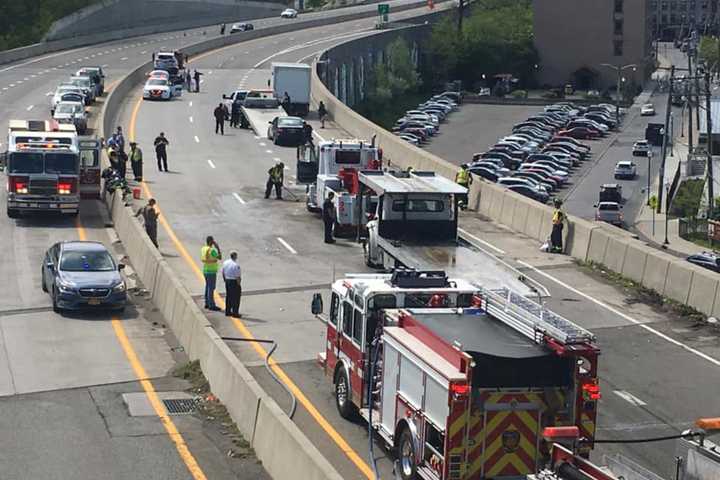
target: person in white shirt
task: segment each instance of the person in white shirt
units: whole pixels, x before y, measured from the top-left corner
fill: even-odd
[[[225,283],[226,293],[226,302],[225,315],[240,318],[239,309],[241,297],[241,266],[236,262],[238,253],[234,251],[230,253],[230,258],[225,261],[222,266],[222,275]]]

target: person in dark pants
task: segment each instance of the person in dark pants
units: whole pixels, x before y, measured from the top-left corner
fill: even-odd
[[[164,137],[164,132],[160,132],[159,136],[154,140],[154,144],[156,152],[157,162],[159,171],[163,171],[168,172],[167,160],[167,156],[166,149],[169,142],[165,136]]]
[[[232,103],[231,110],[230,126],[238,129],[240,122],[240,116],[241,106],[240,102],[236,101]]]
[[[126,175],[128,156],[124,151],[119,151],[117,155],[118,169],[120,176],[124,179]]]
[[[142,181],[143,158],[142,154],[142,150],[138,147],[136,142],[130,142],[130,155],[129,155],[134,178],[138,182]]]
[[[222,273],[225,284],[226,292],[226,301],[225,316],[240,317],[239,310],[241,295],[241,268],[237,263],[237,252],[230,252],[230,258],[223,263],[222,268]]]
[[[307,143],[313,146],[314,146],[313,141],[313,130],[312,126],[308,123],[304,121],[303,127],[303,131],[305,143]]]
[[[268,199],[274,186],[276,194],[276,198],[281,201],[282,197],[282,189],[284,181],[284,163],[280,162],[268,170],[268,179],[266,185],[265,198]]]
[[[552,228],[550,242],[550,253],[563,253],[563,248],[562,235],[565,219],[565,214],[561,209],[562,201],[556,198],[554,202],[555,210],[552,219]]]
[[[321,122],[321,128],[325,128],[325,121],[328,113],[325,105],[323,101],[320,101],[318,108],[318,111],[319,119]]]
[[[154,198],[150,198],[146,206],[145,206],[138,211],[135,216],[138,217],[142,216],[144,223],[145,230],[152,243],[154,244],[156,248],[159,248],[157,237],[157,219],[159,216],[159,212],[155,209],[156,201]]]
[[[221,309],[216,306],[214,298],[214,293],[216,286],[216,280],[218,268],[218,263],[222,256],[219,246],[212,236],[206,237],[206,245],[201,248],[201,261],[203,265],[203,274],[206,282],[204,295],[205,303],[205,308],[214,311],[218,311]]]
[[[223,35],[225,34],[226,26],[226,25],[227,24],[223,23],[220,28],[220,34]]]
[[[333,202],[334,197],[334,193],[330,192],[328,196],[325,200],[323,204],[322,210],[322,214],[324,226],[324,238],[325,243],[335,243],[335,240],[333,238],[333,227],[335,223],[335,206]]]
[[[194,72],[195,92],[198,93],[200,92],[200,78],[203,74],[196,69],[195,68]]]
[[[226,117],[226,108],[221,102],[214,110],[213,114],[216,122],[215,125],[215,133],[218,134],[218,130],[222,136],[224,134],[224,125]]]

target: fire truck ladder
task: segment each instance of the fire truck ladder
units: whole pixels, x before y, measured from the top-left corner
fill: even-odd
[[[591,343],[596,340],[595,335],[579,326],[521,295],[504,287],[492,290],[482,289],[482,294],[485,299],[487,313],[539,344],[543,343],[545,334],[565,345]]]

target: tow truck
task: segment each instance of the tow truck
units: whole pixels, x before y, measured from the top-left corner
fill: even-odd
[[[361,200],[359,178],[360,172],[366,170],[378,170],[381,165],[381,153],[374,143],[358,139],[335,139],[328,141],[321,141],[317,145],[305,144],[297,148],[297,183],[307,185],[306,206],[308,211],[317,213],[321,212],[323,203],[330,193],[334,193],[334,202],[336,213],[335,233],[339,236],[359,233],[367,222],[367,216],[375,211],[376,197],[366,196]]]
[[[375,199],[375,211],[367,223],[367,237],[364,241],[365,263],[371,267],[388,270],[399,267],[418,269],[442,269],[455,278],[465,278],[479,281],[483,284],[498,283],[531,297],[546,297],[550,295],[542,285],[528,278],[511,265],[458,235],[458,199],[467,193],[467,189],[431,171],[378,171],[360,171],[359,179],[362,203],[366,194]]]
[[[60,124],[54,121],[20,120],[9,120],[7,151],[3,153],[0,162],[6,170],[7,178],[7,216],[13,219],[26,212],[49,212],[68,213],[74,216],[78,214],[81,195],[89,197],[99,196],[99,141],[90,138],[80,141],[73,124]]]
[[[593,444],[600,391],[598,380],[598,348],[593,334],[531,300],[504,287],[492,289],[460,279],[449,279],[443,271],[396,270],[393,274],[352,274],[333,283],[325,348],[317,357],[326,375],[333,383],[337,410],[343,418],[352,418],[358,413],[397,455],[401,479],[462,480],[516,478],[538,472],[550,457],[550,444],[540,436],[544,427],[574,426],[584,440],[577,454],[586,458]],[[313,296],[312,313],[322,313],[322,296],[318,293]]]

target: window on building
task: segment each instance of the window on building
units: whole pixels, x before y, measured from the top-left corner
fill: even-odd
[[[614,12],[617,13],[622,13],[623,11],[623,6],[624,0],[615,0],[614,3]]]
[[[621,40],[615,40],[614,43],[614,56],[622,56],[623,54],[623,41]]]
[[[623,20],[621,19],[618,19],[614,20],[614,34],[617,35],[622,35],[623,33]]]

